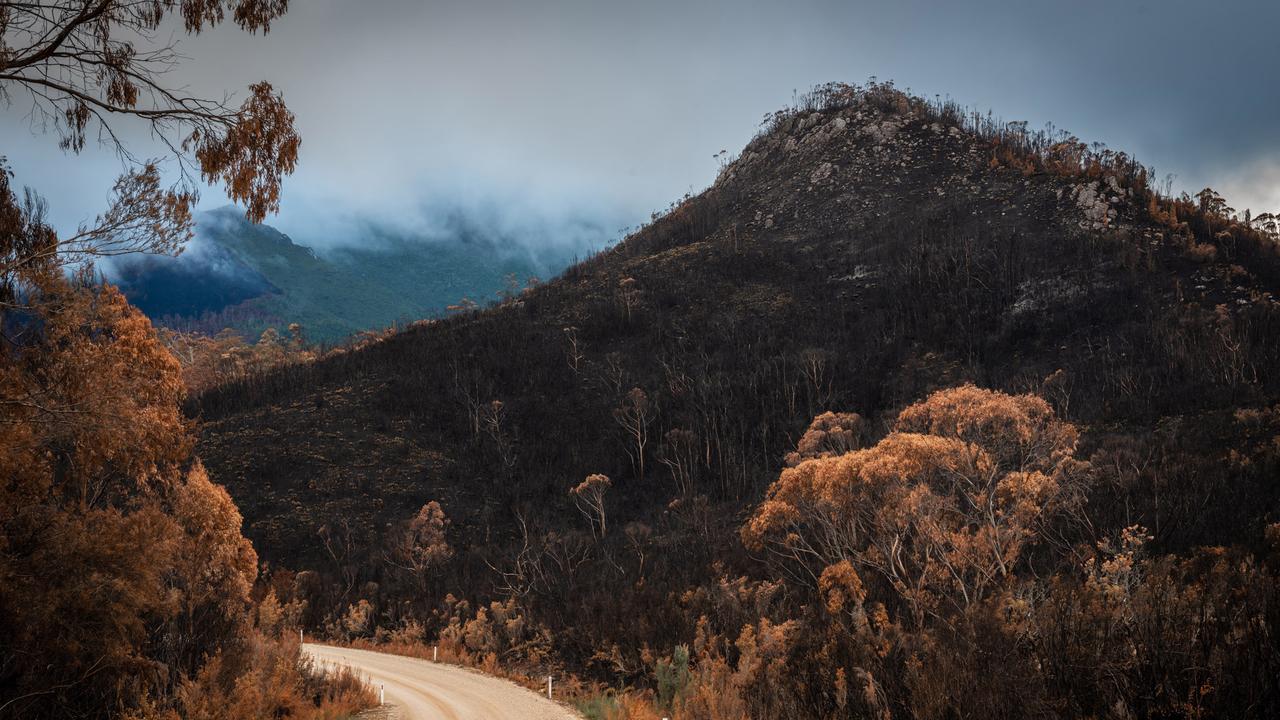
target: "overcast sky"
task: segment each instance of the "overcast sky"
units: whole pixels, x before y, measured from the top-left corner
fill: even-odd
[[[304,143],[299,169],[287,184],[281,215],[267,221],[313,244],[350,240],[351,222],[369,216],[409,227],[430,227],[444,207],[493,214],[511,228],[553,228],[565,220],[596,222],[614,229],[640,221],[686,192],[706,187],[716,173],[716,151],[736,153],[758,128],[761,117],[815,84],[835,80],[861,82],[872,76],[928,96],[939,94],[1039,127],[1049,120],[1085,139],[1132,152],[1162,175],[1176,173],[1175,188],[1193,190],[1212,184],[1237,206],[1280,210],[1280,3],[1272,1],[1038,0],[779,2],[469,0],[453,3],[412,0],[297,0],[264,40],[228,26],[181,43],[190,61],[175,79],[196,89],[238,91],[257,79],[271,80],[297,115]],[[17,102],[3,118],[4,148],[18,185],[31,185],[48,196],[54,220],[65,228],[99,211],[118,162],[102,151],[68,159],[54,138],[30,135]],[[224,204],[220,191],[205,191],[205,207]]]

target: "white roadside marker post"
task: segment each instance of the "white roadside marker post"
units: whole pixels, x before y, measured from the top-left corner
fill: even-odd
[[[437,662],[438,660],[438,644],[437,646],[433,646],[433,662]]]
[[[553,680],[551,675],[547,675],[547,696],[549,700],[553,699],[553,695],[552,691],[553,685]]]
[[[380,684],[380,698],[379,705],[385,705],[385,684]]]

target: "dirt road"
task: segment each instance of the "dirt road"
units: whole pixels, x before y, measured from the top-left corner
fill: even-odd
[[[367,676],[375,687],[384,686],[386,703],[390,706],[390,717],[403,720],[580,720],[578,715],[538,694],[507,681],[455,666],[377,652],[312,644],[303,644],[303,651],[311,655],[318,665],[348,666]]]

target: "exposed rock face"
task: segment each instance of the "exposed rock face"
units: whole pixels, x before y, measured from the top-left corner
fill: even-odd
[[[878,107],[868,103],[837,109],[805,112],[780,120],[748,144],[739,157],[724,168],[714,187],[740,198],[752,208],[739,230],[788,237],[798,232],[807,235],[825,232],[843,235],[860,224],[873,223],[896,212],[937,212],[940,208],[964,205],[967,213],[993,216],[1010,224],[1028,219],[1061,220],[1062,182],[1033,182],[1015,173],[992,173],[987,166],[991,148],[970,134],[907,108]]]
[[[881,145],[893,139],[900,127],[898,123],[890,120],[887,120],[882,122],[869,125],[863,129],[864,136],[876,145]]]
[[[823,162],[810,176],[810,184],[817,184],[827,180],[831,177],[834,171],[834,167],[832,163],[828,162]]]
[[[1130,196],[1130,191],[1122,188],[1113,176],[1108,176],[1104,182],[1098,181],[1075,185],[1058,192],[1060,198],[1065,194],[1069,196],[1083,216],[1079,223],[1079,227],[1086,230],[1095,231],[1115,228],[1117,219],[1121,215]]]
[[[805,135],[803,142],[807,145],[828,143],[843,133],[844,133],[849,123],[844,117],[837,116],[832,120],[822,125],[812,132]]]
[[[1076,186],[1072,191],[1072,195],[1083,216],[1079,226],[1086,229],[1100,230],[1108,226],[1116,218],[1116,212],[1097,182],[1084,185]]]

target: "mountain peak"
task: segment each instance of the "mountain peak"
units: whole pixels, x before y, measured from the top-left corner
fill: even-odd
[[[712,187],[655,215],[655,222],[627,239],[623,245],[634,253],[659,252],[677,245],[703,241],[740,242],[748,236],[778,241],[819,239],[857,244],[857,237],[882,236],[886,225],[920,230],[943,225],[969,225],[973,232],[1081,237],[1095,233],[1165,244],[1175,251],[1205,243],[1195,238],[1203,228],[1233,226],[1233,237],[1249,235],[1253,258],[1269,266],[1267,248],[1276,241],[1241,220],[1210,214],[1194,199],[1159,196],[1149,185],[1150,171],[1130,156],[1053,129],[1029,130],[1025,122],[1007,122],[945,100],[927,100],[899,91],[888,83],[862,86],[832,83],[801,97],[796,107],[768,116],[760,133],[723,167]]]
[[[830,86],[771,120],[706,191],[683,199],[616,246],[501,305],[414,327],[386,340],[253,381],[217,387],[194,402],[206,426],[200,452],[243,508],[248,535],[271,563],[324,573],[334,559],[316,539],[318,528],[348,527],[353,567],[377,564],[381,529],[408,521],[429,501],[445,508],[462,551],[451,569],[480,598],[521,591],[567,653],[590,618],[615,617],[618,605],[686,619],[688,634],[715,611],[693,611],[687,599],[722,594],[728,579],[755,571],[741,544],[742,522],[778,479],[786,457],[828,411],[857,414],[857,425],[887,430],[903,408],[936,391],[968,383],[1009,393],[1040,393],[1079,428],[1081,448],[1115,453],[1127,468],[1132,447],[1187,471],[1165,475],[1154,508],[1165,548],[1256,542],[1259,507],[1275,506],[1274,458],[1225,463],[1222,448],[1259,448],[1237,411],[1276,405],[1280,308],[1272,294],[1280,281],[1274,238],[1215,204],[1162,196],[1149,189],[1145,167],[1112,150],[875,86]],[[631,529],[605,537],[603,520],[585,529],[571,490],[592,474],[611,477],[609,526]],[[1099,492],[1090,522],[1107,534],[1135,523],[1122,481]],[[593,626],[589,647],[644,648],[654,634],[621,620]],[[589,594],[577,583],[587,577],[643,578]],[[1225,488],[1250,501],[1205,505],[1205,488]],[[642,545],[653,527],[653,552],[623,569],[618,560]],[[380,587],[385,577],[371,570],[345,582]],[[741,618],[732,614],[721,632],[740,632]],[[1168,508],[1197,508],[1171,523]],[[244,443],[258,437],[269,454]]]

